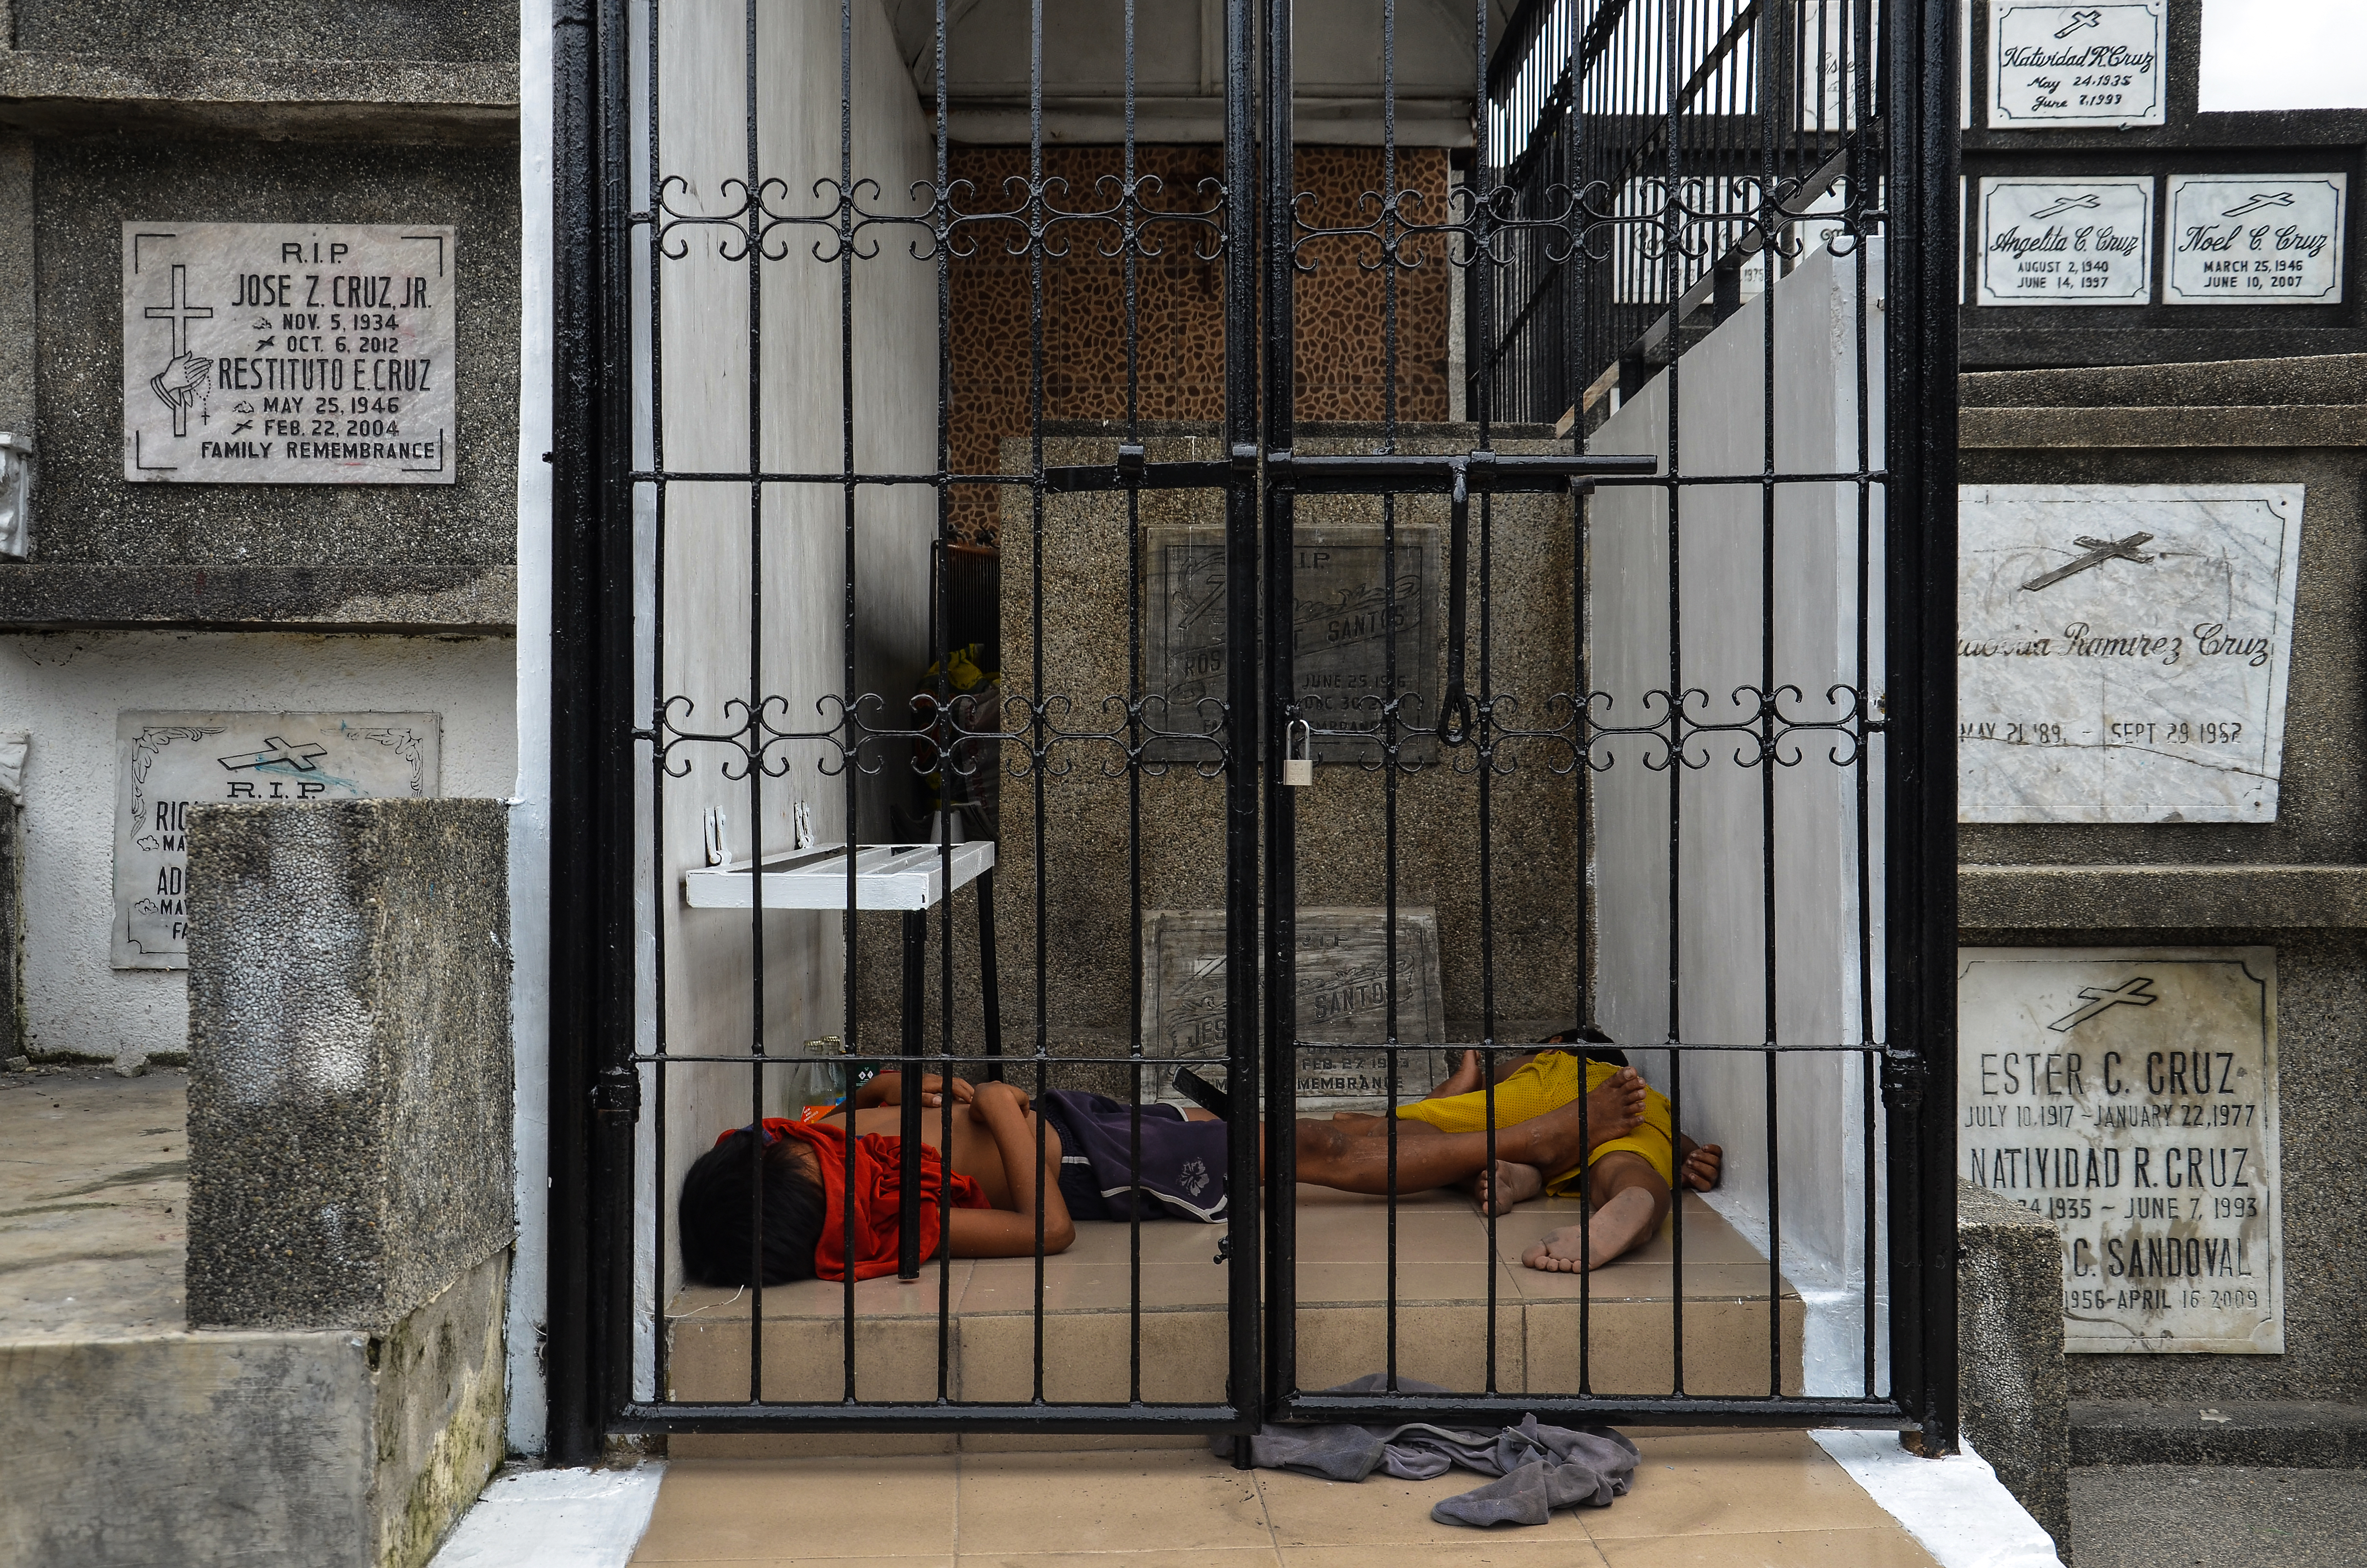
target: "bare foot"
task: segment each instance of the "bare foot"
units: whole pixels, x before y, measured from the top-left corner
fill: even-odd
[[[1607,1141],[1624,1136],[1642,1123],[1647,1105],[1647,1085],[1632,1068],[1622,1068],[1587,1096],[1587,1132],[1589,1151]]]
[[[1694,1145],[1685,1139],[1686,1147],[1680,1174],[1682,1185],[1698,1191],[1713,1190],[1718,1184],[1722,1172],[1722,1148],[1717,1144]]]
[[[1475,1091],[1482,1087],[1484,1083],[1478,1051],[1467,1049],[1462,1054],[1458,1064],[1449,1075],[1433,1088],[1429,1097],[1441,1098]]]
[[[1632,1069],[1622,1069],[1580,1101],[1576,1101],[1499,1131],[1500,1156],[1515,1160],[1546,1172],[1558,1172],[1578,1166],[1592,1148],[1630,1132],[1642,1122],[1646,1101],[1645,1084]]]
[[[1544,1189],[1544,1175],[1537,1167],[1515,1161],[1498,1160],[1493,1172],[1476,1173],[1466,1185],[1482,1212],[1501,1215],[1519,1203],[1538,1195]]]
[[[1524,1266],[1545,1271],[1573,1272],[1603,1267],[1646,1240],[1655,1207],[1651,1194],[1633,1187],[1619,1193],[1595,1211],[1584,1226],[1573,1225],[1556,1230],[1523,1255]]]

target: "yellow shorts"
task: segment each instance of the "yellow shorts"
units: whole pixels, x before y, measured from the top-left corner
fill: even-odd
[[[1579,1058],[1562,1051],[1546,1051],[1506,1077],[1494,1090],[1496,1121],[1500,1130],[1562,1107],[1603,1084],[1620,1069],[1610,1063],[1587,1060],[1581,1090]],[[1648,1085],[1644,1123],[1625,1136],[1597,1143],[1587,1157],[1588,1165],[1616,1151],[1641,1154],[1664,1182],[1673,1187],[1672,1124],[1669,1101]],[[1399,1118],[1421,1120],[1450,1133],[1484,1131],[1487,1113],[1487,1091],[1476,1090],[1456,1096],[1421,1100],[1398,1108]],[[1580,1166],[1548,1176],[1546,1191],[1557,1197],[1577,1187],[1583,1173]]]

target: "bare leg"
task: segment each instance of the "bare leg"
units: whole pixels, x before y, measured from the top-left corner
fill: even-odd
[[[1591,1145],[1625,1135],[1641,1123],[1645,1097],[1643,1081],[1630,1070],[1624,1070],[1586,1097],[1523,1122],[1496,1130],[1494,1157],[1551,1172],[1575,1167]],[[1338,1122],[1302,1120],[1296,1125],[1298,1180],[1349,1191],[1379,1194],[1389,1190],[1387,1139],[1353,1133]],[[1401,1140],[1398,1151],[1397,1190],[1409,1193],[1450,1185],[1487,1168],[1490,1153],[1486,1131],[1438,1133]]]
[[[1569,1272],[1600,1267],[1650,1239],[1666,1217],[1670,1200],[1670,1189],[1644,1156],[1624,1150],[1606,1154],[1590,1169],[1588,1187],[1591,1215],[1583,1223],[1555,1230],[1523,1256],[1525,1266],[1541,1270]]]

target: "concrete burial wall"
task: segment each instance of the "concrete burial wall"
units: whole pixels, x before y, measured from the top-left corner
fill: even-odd
[[[2367,1293],[2367,1237],[2352,1194],[2367,1173],[2357,1131],[2357,1086],[2367,1080],[2367,1040],[2358,1026],[2367,997],[2367,801],[2358,784],[2367,767],[2367,662],[2359,631],[2367,602],[2367,356],[1975,374],[1963,377],[1962,477],[1965,483],[2175,484],[2297,483],[2305,487],[2277,816],[2272,823],[1967,824],[1960,831],[1960,937],[1967,947],[2270,946],[2275,949],[2285,1319],[2282,1355],[2075,1355],[2067,1358],[2076,1449],[2083,1462],[2160,1463],[2210,1457],[2274,1464],[2345,1463],[2367,1394],[2367,1339],[2359,1335],[2359,1302]]]

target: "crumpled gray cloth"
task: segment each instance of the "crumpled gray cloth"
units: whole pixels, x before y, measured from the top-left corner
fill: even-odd
[[[1543,1525],[1556,1507],[1606,1506],[1628,1490],[1640,1453],[1629,1440],[1613,1428],[1572,1429],[1542,1425],[1530,1415],[1518,1425],[1491,1432],[1455,1429],[1420,1423],[1394,1426],[1265,1425],[1250,1441],[1252,1463],[1261,1468],[1289,1468],[1336,1481],[1360,1482],[1378,1468],[1400,1479],[1431,1479],[1456,1466],[1501,1479],[1436,1504],[1431,1516],[1439,1522],[1485,1528],[1498,1524]],[[1382,1392],[1387,1379],[1381,1374],[1367,1374],[1327,1392],[1365,1393]],[[1399,1391],[1438,1394],[1450,1391],[1400,1377]],[[1232,1457],[1234,1438],[1228,1434],[1211,1440],[1219,1457]]]

